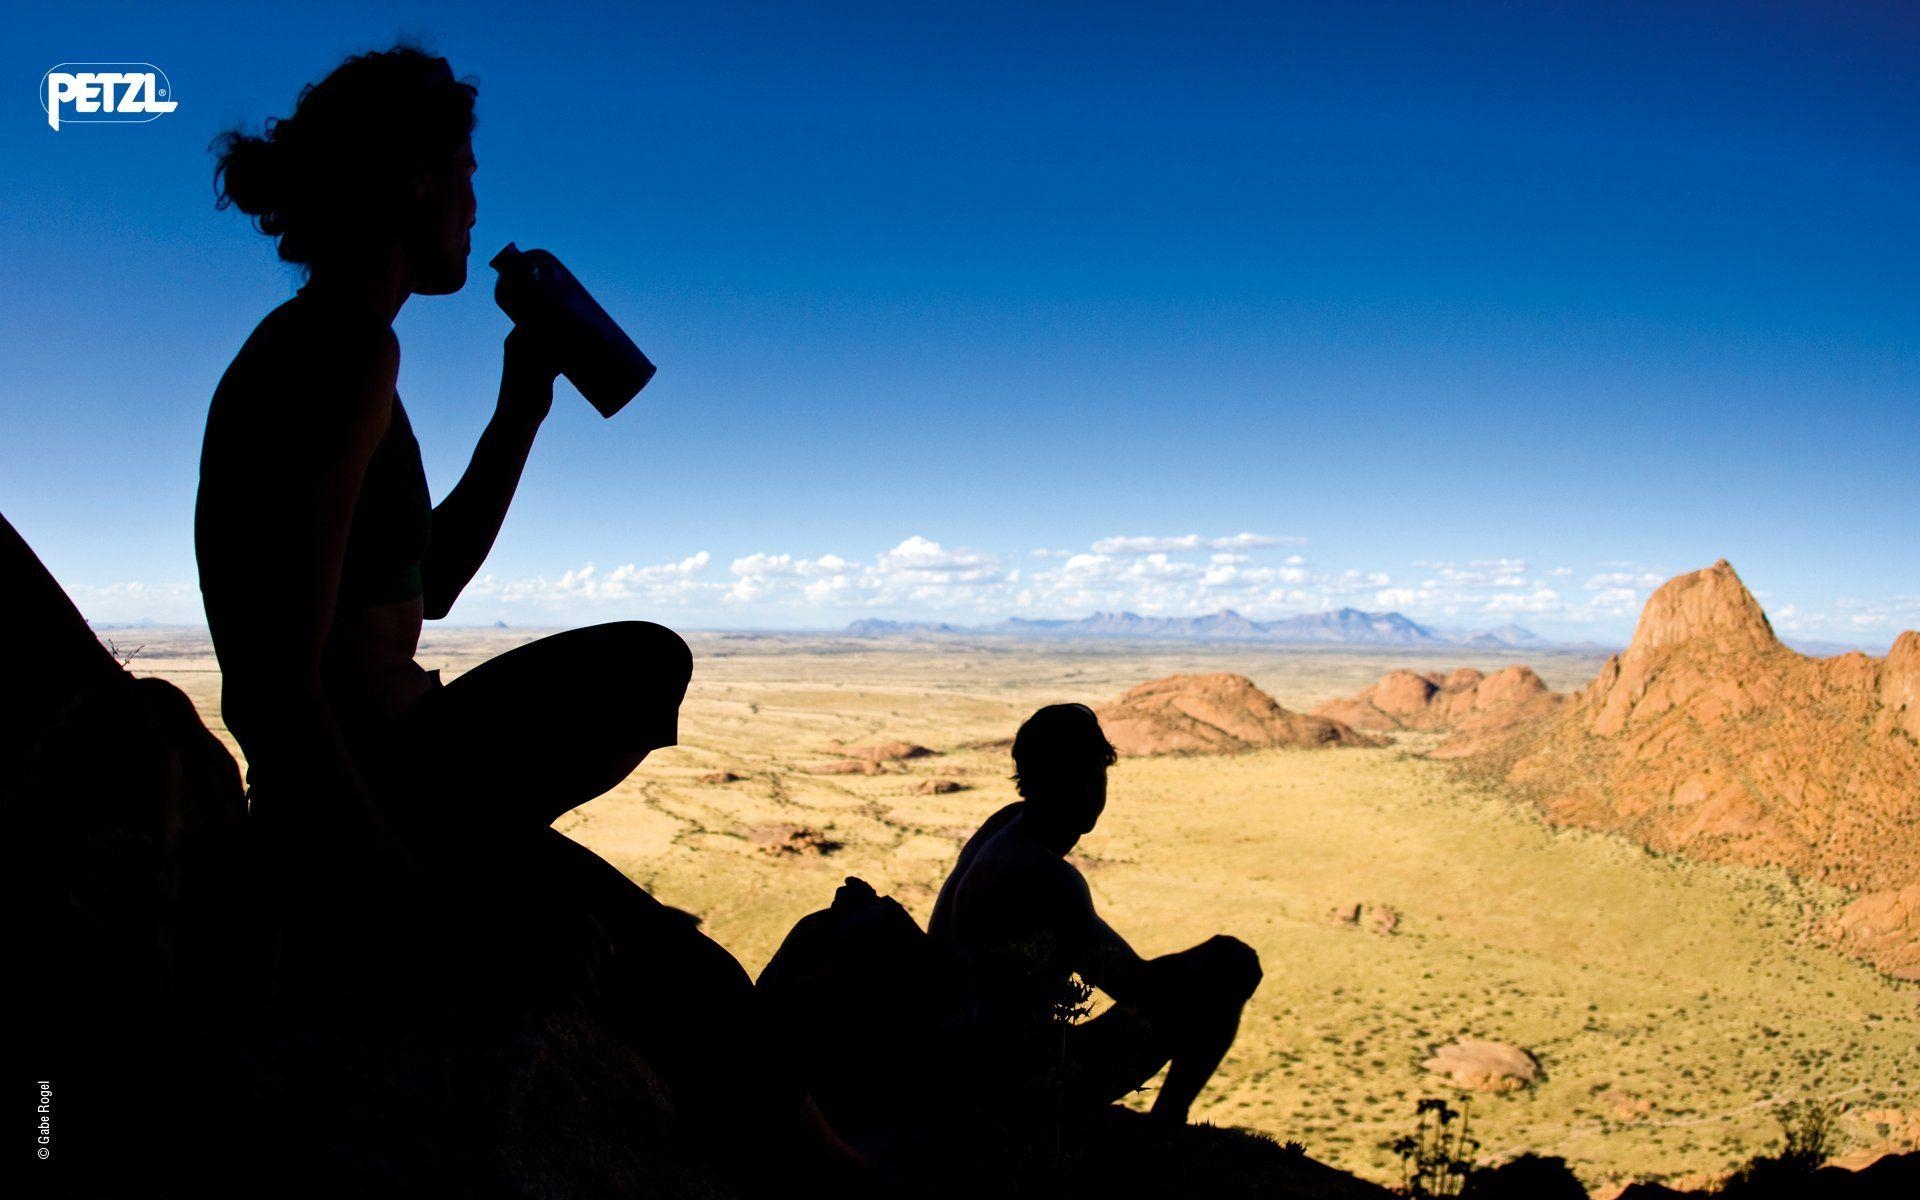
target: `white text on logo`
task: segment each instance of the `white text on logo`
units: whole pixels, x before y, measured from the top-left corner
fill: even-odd
[[[167,76],[151,64],[62,63],[47,72],[42,81],[41,102],[53,130],[60,130],[63,119],[71,123],[133,123],[150,121],[177,108]],[[72,70],[78,67],[113,69]]]

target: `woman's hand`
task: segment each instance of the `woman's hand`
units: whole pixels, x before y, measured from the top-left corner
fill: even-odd
[[[558,361],[551,347],[538,335],[519,325],[508,333],[504,343],[502,379],[498,407],[499,414],[536,426],[544,420],[551,408],[554,382],[560,372]]]

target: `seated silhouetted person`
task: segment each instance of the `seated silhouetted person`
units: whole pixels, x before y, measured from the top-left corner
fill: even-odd
[[[993,814],[967,842],[935,905],[929,932],[958,952],[969,974],[970,1038],[992,1092],[987,1101],[1039,1115],[1092,1112],[1142,1087],[1167,1064],[1172,1063],[1151,1113],[1170,1122],[1182,1122],[1235,1036],[1241,1011],[1262,976],[1253,949],[1232,937],[1218,936],[1187,950],[1145,960],[1095,912],[1087,882],[1064,857],[1101,816],[1106,800],[1106,775],[1116,756],[1091,709],[1079,704],[1043,707],[1022,725],[1012,747],[1020,800]],[[1074,975],[1116,1001],[1091,1021],[1067,1023],[1084,995],[1071,985]]]
[[[254,327],[215,388],[206,423],[195,524],[201,591],[222,676],[222,716],[247,757],[256,907],[280,944],[273,991],[331,1012],[337,988],[390,1008],[413,994],[511,1008],[510,988],[544,1002],[588,996],[666,1078],[681,1112],[737,1128],[756,1104],[785,1114],[801,1106],[753,1035],[751,979],[725,949],[549,823],[616,786],[653,750],[674,745],[693,660],[683,639],[658,624],[627,620],[542,636],[445,682],[415,660],[424,621],[445,617],[491,551],[551,403],[558,369],[554,349],[518,329],[505,337],[493,412],[459,481],[433,504],[409,412],[396,389],[401,350],[392,323],[410,298],[449,295],[464,287],[475,215],[474,85],[453,75],[445,60],[406,46],[348,58],[257,137],[234,131],[217,140],[219,202],[250,214],[307,281]]]

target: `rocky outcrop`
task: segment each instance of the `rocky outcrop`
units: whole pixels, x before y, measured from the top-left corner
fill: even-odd
[[[0,579],[28,631],[27,676],[10,679],[0,791],[0,875],[8,889],[7,958],[35,983],[35,1023],[21,1060],[56,1082],[56,1154],[30,1190],[47,1195],[532,1196],[636,1194],[719,1199],[735,1192],[684,1147],[671,1095],[650,1065],[570,996],[593,991],[600,935],[559,902],[524,942],[491,927],[486,950],[508,975],[566,980],[565,993],[531,1005],[532,992],[508,988],[452,1006],[391,1004],[393,960],[365,953],[354,972],[307,972],[321,935],[295,922],[263,918],[254,863],[261,852],[234,761],[172,684],[132,677],[111,660],[24,543],[0,520]],[[207,1095],[220,1095],[223,1154],[205,1155]],[[364,950],[370,927],[354,926],[347,939]],[[407,951],[427,959],[440,947],[416,942]]]
[[[1920,938],[1920,881],[1905,887],[1868,893],[1850,905],[1837,916],[1828,932],[1841,947],[1856,956],[1878,964],[1889,974],[1902,979],[1920,980],[1920,952],[1916,952],[1916,940]]]
[[[1460,668],[1448,673],[1395,670],[1355,696],[1326,703],[1314,709],[1314,715],[1341,721],[1356,729],[1382,732],[1405,731],[1450,731],[1449,743],[1436,752],[1437,757],[1460,757],[1472,754],[1479,744],[1540,720],[1555,711],[1567,698],[1551,691],[1530,667],[1514,664],[1487,675],[1472,667]]]
[[[1592,683],[1552,714],[1454,750],[1478,759],[1534,798],[1554,821],[1622,833],[1652,848],[1704,859],[1774,866],[1866,893],[1832,931],[1842,944],[1896,975],[1920,976],[1920,910],[1912,892],[1920,873],[1920,634],[1904,633],[1884,661],[1856,652],[1822,660],[1805,657],[1781,644],[1760,607],[1727,562],[1669,580],[1649,599],[1629,648],[1608,660]]]
[[[1287,711],[1242,674],[1223,673],[1202,675],[1175,675],[1141,684],[1095,710],[1108,739],[1122,756],[1173,754],[1233,754],[1271,747],[1307,748],[1384,745],[1384,741],[1359,732],[1339,720]]]
[[[1880,665],[1878,695],[1880,707],[1877,724],[1880,729],[1903,732],[1909,739],[1920,740],[1920,632],[1908,631],[1900,635]]]

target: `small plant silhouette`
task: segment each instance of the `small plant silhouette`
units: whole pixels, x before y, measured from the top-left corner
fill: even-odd
[[[1470,1097],[1457,1112],[1441,1098],[1422,1098],[1416,1105],[1417,1125],[1413,1133],[1396,1141],[1392,1148],[1403,1162],[1402,1195],[1418,1198],[1458,1196],[1472,1164],[1472,1154],[1480,1145],[1470,1134]]]
[[[1755,1156],[1735,1171],[1722,1185],[1718,1193],[1728,1197],[1761,1197],[1796,1195],[1807,1187],[1807,1179],[1822,1167],[1833,1151],[1836,1121],[1846,1106],[1832,1101],[1805,1099],[1782,1104],[1774,1114],[1782,1129],[1785,1147],[1777,1154]]]
[[[1826,1163],[1832,1152],[1835,1124],[1845,1106],[1835,1102],[1809,1099],[1790,1102],[1780,1107],[1775,1114],[1782,1130],[1785,1146],[1779,1157],[1785,1163],[1810,1174]]]
[[[1050,935],[1040,934],[999,947],[988,962],[1005,994],[1025,1017],[1035,1041],[1029,1043],[1039,1055],[1019,1083],[1020,1099],[1016,1105],[1031,1149],[1054,1167],[1064,1161],[1070,1124],[1069,1103],[1078,1064],[1071,1059],[1070,1029],[1091,1013],[1093,990],[1078,975],[1063,971],[1060,952]]]

